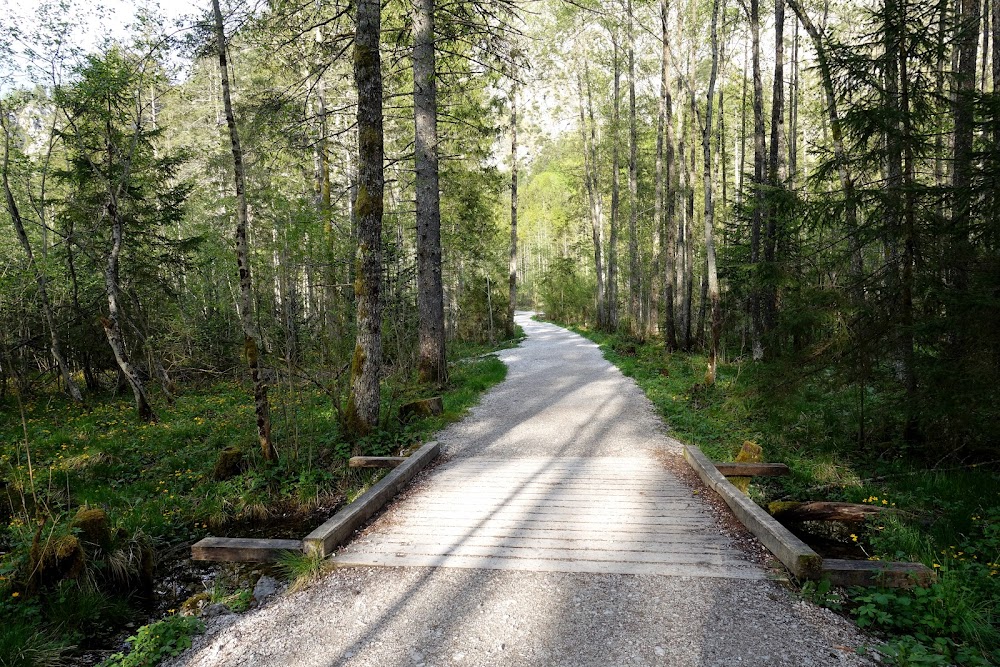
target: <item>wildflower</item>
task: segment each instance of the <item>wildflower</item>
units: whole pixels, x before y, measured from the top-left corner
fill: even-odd
[[[856,534],[851,534],[850,536],[852,540],[852,541],[857,542],[858,540],[858,538]]]
[[[932,566],[934,568],[940,568],[940,565],[936,563],[933,563]]]
[[[20,597],[20,593],[16,591],[14,592],[13,592],[11,596],[12,598],[16,598]]]

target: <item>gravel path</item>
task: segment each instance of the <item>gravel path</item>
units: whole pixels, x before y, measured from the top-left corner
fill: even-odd
[[[844,618],[797,600],[772,580],[753,553],[742,553],[727,520],[716,521],[707,493],[694,487],[678,462],[678,449],[640,389],[603,358],[598,348],[578,335],[518,315],[529,338],[518,348],[500,353],[509,368],[507,380],[489,392],[467,418],[440,433],[444,462],[421,475],[407,493],[337,556],[341,563],[397,564],[408,567],[340,567],[304,592],[280,597],[247,615],[213,618],[208,632],[175,664],[194,666],[348,665],[389,667],[445,665],[568,667],[751,665],[806,666],[873,664],[855,651],[867,641]],[[618,509],[593,522],[594,497]],[[457,503],[464,482],[470,493]],[[688,521],[683,531],[672,523]]]

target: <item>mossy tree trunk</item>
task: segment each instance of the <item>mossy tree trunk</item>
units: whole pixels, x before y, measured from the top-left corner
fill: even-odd
[[[351,367],[351,385],[346,416],[347,427],[353,435],[365,435],[375,428],[378,422],[380,402],[379,390],[382,358],[381,334],[382,226],[384,185],[383,162],[383,125],[381,68],[379,48],[381,8],[378,0],[358,0],[354,53],[354,77],[358,95],[357,125],[358,131],[358,185],[354,205],[357,227],[358,248],[356,258],[355,294],[356,302],[356,344]]]
[[[415,138],[415,182],[416,200],[418,305],[419,317],[419,375],[422,382],[443,384],[447,379],[442,273],[437,117],[436,64],[434,44],[434,0],[415,0],[413,14],[413,55]]]
[[[223,21],[219,0],[213,0],[213,5],[223,101],[233,156],[237,206],[236,247],[240,289],[239,313],[244,334],[244,349],[254,389],[256,421],[259,443],[265,460],[272,461],[278,459],[271,436],[270,413],[267,386],[260,373],[258,334],[253,316],[253,294],[247,235],[248,217],[243,156],[231,98]]]

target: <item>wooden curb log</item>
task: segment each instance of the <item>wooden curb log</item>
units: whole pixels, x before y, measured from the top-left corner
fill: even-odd
[[[785,566],[797,579],[820,579],[823,558],[778,522],[748,497],[735,488],[706,456],[696,446],[684,446],[684,457],[703,481],[707,485],[718,493],[732,510],[736,516]]]
[[[720,464],[718,469],[696,446],[686,445],[683,456],[703,481],[720,495],[744,526],[760,540],[796,578],[803,580],[829,579],[834,586],[874,585],[903,588],[917,585],[926,586],[935,580],[935,573],[921,563],[878,561],[857,561],[823,558],[726,479],[719,468],[728,471],[733,464]],[[748,475],[747,468],[742,466],[735,470],[739,475]]]
[[[390,500],[421,470],[439,454],[440,448],[438,442],[429,442],[415,452],[357,499],[303,539],[303,550],[307,553],[314,553],[322,557],[330,555],[335,547],[347,540],[353,532],[372,516]]]
[[[246,562],[274,562],[286,553],[293,552],[301,552],[302,544],[301,540],[236,538],[220,537],[206,537],[192,546],[192,560],[207,561]]]
[[[335,547],[350,537],[354,531],[372,516],[399,492],[413,477],[438,455],[441,446],[436,442],[428,442],[408,457],[368,457],[372,458],[402,459],[393,470],[353,502],[337,513],[303,540],[206,537],[192,546],[192,560],[208,561],[251,562],[274,562],[287,552],[317,553],[323,557],[329,555]]]

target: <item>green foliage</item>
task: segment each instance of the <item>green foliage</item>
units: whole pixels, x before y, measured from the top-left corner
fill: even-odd
[[[995,470],[975,465],[950,469],[925,467],[920,459],[889,454],[888,450],[858,445],[856,390],[846,389],[823,373],[788,383],[788,366],[780,360],[766,364],[721,363],[715,387],[703,387],[704,357],[665,352],[661,342],[638,344],[626,338],[575,328],[600,345],[606,357],[641,386],[679,439],[700,446],[711,459],[732,460],[744,440],[754,440],[763,446],[765,460],[786,462],[792,472],[788,477],[755,479],[749,493],[761,503],[776,500],[830,500],[873,504],[890,510],[855,533],[873,559],[921,561],[938,573],[938,582],[929,587],[895,591],[853,590],[846,596],[823,582],[804,584],[803,596],[833,609],[851,610],[859,624],[887,634],[885,653],[900,665],[954,664],[976,666],[1000,661],[1000,618],[995,605],[1000,596],[1000,491]],[[869,387],[865,396],[869,410],[885,409],[887,399]]]
[[[815,604],[837,611],[842,610],[844,601],[841,591],[837,590],[832,587],[831,581],[828,577],[817,581],[808,580],[802,583],[798,594],[803,598]]]
[[[277,562],[278,568],[285,578],[291,581],[290,591],[294,592],[303,588],[323,575],[334,567],[332,561],[327,560],[315,551],[303,553],[290,551],[282,555]]]
[[[135,635],[126,640],[130,645],[128,654],[116,653],[102,663],[100,667],[156,667],[163,659],[176,656],[191,646],[191,637],[204,631],[204,625],[198,618],[183,616],[170,616],[160,621],[141,627]]]

